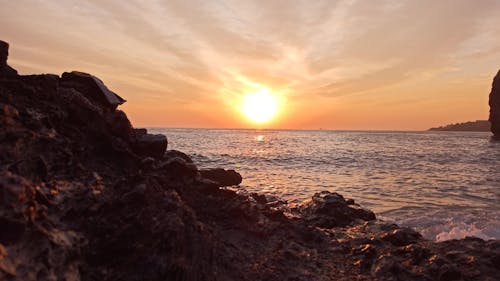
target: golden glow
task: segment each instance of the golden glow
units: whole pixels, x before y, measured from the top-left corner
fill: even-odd
[[[256,123],[264,123],[269,121],[276,115],[278,108],[278,102],[277,97],[270,93],[269,89],[265,88],[254,92],[250,92],[245,95],[243,99],[242,111],[247,118],[252,121]]]

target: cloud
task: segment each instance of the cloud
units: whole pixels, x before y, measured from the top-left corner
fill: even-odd
[[[28,70],[39,71],[53,70],[61,72],[70,67],[82,68],[115,82],[130,95],[143,95],[153,100],[172,100],[184,104],[201,100],[214,101],[219,94],[225,99],[239,83],[233,80],[243,76],[252,81],[282,90],[299,100],[317,96],[334,98],[353,94],[369,95],[406,81],[448,72],[464,72],[468,66],[479,71],[482,76],[500,55],[500,19],[496,13],[500,8],[500,1],[445,0],[367,1],[352,0],[322,1],[242,1],[238,0],[104,1],[95,0],[79,1],[12,1],[0,0],[3,7],[0,11],[0,34],[13,45],[13,62]]]

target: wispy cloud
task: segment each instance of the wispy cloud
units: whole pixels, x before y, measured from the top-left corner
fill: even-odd
[[[194,0],[150,1],[102,1],[94,0],[78,1],[24,0],[16,1],[0,0],[0,33],[3,39],[12,42],[12,62],[22,71],[46,71],[61,72],[73,67],[93,72],[117,84],[133,99],[143,98],[163,102],[174,101],[182,105],[200,101],[216,103],[231,93],[237,95],[238,79],[242,77],[279,90],[298,100],[314,97],[337,97],[355,94],[370,95],[412,80],[450,72],[454,73],[467,72],[467,68],[473,68],[482,76],[500,57],[500,2],[495,0],[393,1],[358,1],[354,0],[320,1],[249,1],[229,0],[207,1]]]

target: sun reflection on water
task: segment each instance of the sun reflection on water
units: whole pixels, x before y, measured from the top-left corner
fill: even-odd
[[[259,142],[265,141],[263,140],[265,139],[263,135],[259,135],[255,137],[255,140]]]

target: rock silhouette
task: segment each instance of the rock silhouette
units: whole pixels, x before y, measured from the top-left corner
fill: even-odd
[[[0,280],[85,280],[300,280],[496,280],[500,274],[500,242],[469,238],[436,243],[423,239],[417,232],[375,220],[373,213],[355,206],[354,201],[333,193],[315,194],[311,200],[287,211],[283,204],[276,204],[257,194],[247,195],[226,189],[198,169],[189,156],[179,151],[165,151],[167,138],[147,137],[147,130],[133,129],[125,113],[90,92],[92,87],[85,87],[53,75],[16,76],[0,77]],[[238,178],[235,172],[229,172],[233,184]],[[221,181],[229,174],[225,171]]]
[[[115,93],[108,89],[106,85],[98,78],[90,74],[76,71],[62,73],[61,82],[66,85],[66,87],[75,89],[82,93],[84,93],[89,96],[89,98],[112,110],[116,110],[117,106],[122,104],[126,101]]]
[[[492,85],[492,88],[489,97],[489,103],[490,109],[489,120],[491,124],[491,131],[493,134],[494,139],[500,140],[500,69],[494,78]]]
[[[9,78],[16,77],[17,75],[17,71],[9,66],[7,63],[9,52],[9,44],[6,42],[0,40],[0,78],[5,77],[5,78]]]

